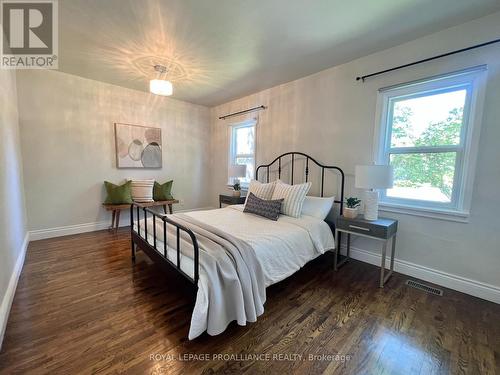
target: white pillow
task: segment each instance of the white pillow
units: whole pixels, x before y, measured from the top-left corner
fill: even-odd
[[[302,214],[315,217],[321,220],[325,220],[332,208],[334,203],[334,197],[320,197],[306,196],[303,205],[302,210]]]
[[[269,200],[272,198],[276,183],[276,181],[274,181],[270,183],[262,183],[256,180],[251,180],[249,186],[247,194],[247,199],[251,192],[252,193],[257,197],[261,199]],[[245,203],[246,205],[246,200]]]
[[[131,194],[133,200],[140,203],[153,202],[153,188],[155,180],[153,179],[149,179],[145,180],[132,180],[131,187]]]
[[[311,181],[303,184],[292,185],[286,184],[278,180],[276,184],[271,200],[281,199],[285,199],[284,200],[281,207],[281,213],[285,215],[298,218],[300,217],[304,200],[311,186]]]

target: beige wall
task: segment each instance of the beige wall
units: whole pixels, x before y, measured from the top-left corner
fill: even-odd
[[[228,137],[227,125],[240,119],[234,118],[223,121],[217,119],[220,115],[260,105],[268,106],[267,110],[260,112],[257,134],[257,162],[268,162],[277,155],[290,150],[306,152],[324,163],[339,165],[348,175],[348,194],[362,194],[353,189],[354,165],[372,162],[373,158],[374,133],[377,90],[382,87],[482,64],[488,64],[488,83],[470,221],[466,224],[400,214],[382,213],[400,220],[397,254],[401,271],[410,263],[410,268],[416,265],[419,273],[428,268],[437,270],[442,281],[446,279],[445,272],[459,277],[454,282],[462,278],[471,279],[470,287],[484,288],[486,294],[489,286],[480,283],[491,284],[493,292],[500,296],[500,230],[500,149],[498,145],[500,137],[500,48],[495,45],[402,70],[368,80],[364,83],[354,81],[356,76],[366,74],[496,38],[500,33],[500,12],[496,14],[431,35],[400,46],[365,57],[346,64],[212,108],[211,169],[214,177],[211,196],[215,199],[218,193],[224,191],[227,178]],[[379,244],[358,238],[354,242],[359,258],[375,259]]]
[[[57,72],[32,70],[19,72],[18,78],[19,109],[29,230],[41,230],[74,225],[78,226],[111,220],[101,207],[105,197],[103,180],[120,183],[127,178],[154,178],[162,182],[174,179],[173,192],[175,197],[184,202],[176,209],[184,209],[204,207],[208,205],[208,196],[203,186],[208,179],[209,158],[209,108]],[[163,169],[157,170],[117,169],[115,163],[114,122],[161,127],[163,146]],[[122,223],[127,224],[127,216],[122,217]]]
[[[17,279],[16,265],[22,267],[22,263],[17,262],[22,259],[27,230],[26,225],[26,217],[23,186],[21,152],[18,121],[18,108],[16,90],[16,78],[15,71],[0,70],[0,196],[0,346],[2,339],[8,312],[14,291],[14,287]]]
[[[266,162],[283,152],[294,150],[309,153],[322,162],[341,166],[347,172],[347,194],[361,195],[353,187],[354,165],[372,161],[377,88],[486,63],[489,68],[484,115],[470,220],[467,224],[400,214],[382,213],[400,221],[397,255],[401,271],[417,269],[417,276],[425,277],[428,267],[445,286],[449,275],[455,284],[461,278],[469,287],[500,294],[499,220],[500,150],[498,146],[500,109],[500,51],[496,45],[395,72],[360,83],[353,80],[356,76],[496,38],[500,33],[500,12],[331,69],[230,102],[212,109],[57,72],[45,71],[23,71],[18,73],[17,83],[23,164],[21,169],[19,151],[16,147],[17,112],[10,94],[15,90],[14,75],[2,72],[2,107],[2,134],[6,133],[1,156],[9,167],[1,170],[2,203],[6,202],[1,224],[9,226],[8,236],[1,235],[7,249],[17,249],[25,231],[21,172],[23,168],[29,230],[37,231],[70,226],[80,227],[106,223],[109,219],[100,206],[104,198],[103,179],[118,182],[130,177],[153,178],[160,180],[174,179],[174,195],[184,201],[183,209],[217,206],[217,193],[226,191],[228,146],[227,125],[244,118],[219,121],[217,116],[263,104],[269,107],[260,113],[257,134],[257,162]],[[164,157],[162,170],[118,170],[115,165],[113,125],[114,121],[161,127],[163,131]],[[377,243],[357,238],[353,244],[359,257],[371,261],[379,251]],[[0,288],[6,280],[2,269]],[[15,252],[8,261],[12,266]]]

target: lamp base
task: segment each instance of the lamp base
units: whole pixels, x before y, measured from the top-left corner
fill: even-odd
[[[365,220],[371,220],[369,221],[377,220],[378,218],[378,207],[379,195],[378,191],[366,191],[365,194],[365,203],[364,201],[365,209],[364,216]]]

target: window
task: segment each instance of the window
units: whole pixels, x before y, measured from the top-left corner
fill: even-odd
[[[377,160],[379,164],[391,164],[394,169],[394,187],[381,192],[381,206],[403,207],[455,214],[465,217],[468,212],[472,187],[473,172],[476,156],[480,117],[480,104],[484,89],[483,80],[485,67],[480,67],[380,91],[380,100],[381,126]]]
[[[246,171],[246,177],[239,178],[240,182],[243,187],[246,187],[254,176],[255,162],[255,142],[256,120],[251,120],[236,124],[235,124],[230,127],[230,150],[229,165],[234,165],[243,164],[247,166]],[[228,176],[229,182],[227,183],[232,184],[234,179],[232,176]]]

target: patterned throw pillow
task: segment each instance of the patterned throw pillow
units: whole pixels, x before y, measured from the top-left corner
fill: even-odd
[[[153,202],[153,188],[155,180],[151,179],[152,180],[131,180],[132,184],[131,191],[133,200],[140,203]]]
[[[247,201],[244,208],[244,212],[252,213],[272,220],[277,221],[279,216],[283,199],[273,200],[267,200],[261,199],[257,197],[252,193],[250,193],[247,198]]]
[[[271,183],[262,183],[256,180],[251,180],[250,184],[249,185],[247,196],[247,200],[248,200],[248,196],[252,193],[257,197],[261,199],[269,200],[272,198],[273,192],[276,184],[276,180]]]
[[[289,185],[282,182],[278,180],[275,187],[272,197],[273,200],[280,199],[284,199],[283,203],[281,207],[281,213],[292,217],[299,218],[301,214],[303,203],[308,192],[311,186],[311,182],[295,185]]]

